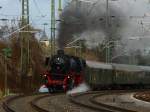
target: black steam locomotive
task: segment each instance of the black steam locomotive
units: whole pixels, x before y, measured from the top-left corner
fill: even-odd
[[[66,55],[63,50],[58,50],[56,55],[52,56],[50,60],[49,57],[46,62],[47,66],[48,64],[48,69],[44,74],[45,80],[45,84],[49,90],[50,92],[54,91],[58,89],[63,89],[65,91],[69,90],[76,86],[77,86],[82,83],[83,79],[84,72],[86,65],[86,61],[78,57],[74,56]]]

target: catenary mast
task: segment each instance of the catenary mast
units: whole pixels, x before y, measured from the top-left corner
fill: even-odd
[[[30,56],[29,43],[30,33],[28,32],[29,30],[29,0],[22,0],[22,14],[21,23],[20,27],[23,28],[20,33],[21,41],[21,70],[22,84],[24,83],[23,78],[24,80],[26,76],[27,76],[29,68],[30,57],[29,54]]]
[[[56,28],[55,24],[56,20],[55,19],[55,0],[51,0],[51,55],[54,55],[55,53],[56,42],[55,38],[56,40],[55,35],[56,37],[55,33],[55,28],[56,30],[55,26]]]

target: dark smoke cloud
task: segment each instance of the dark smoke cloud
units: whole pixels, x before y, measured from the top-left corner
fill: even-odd
[[[61,18],[60,29],[59,27],[58,43],[60,48],[61,48],[65,47],[67,43],[68,43],[73,39],[74,35],[80,35],[83,33],[84,33],[84,37],[88,37],[90,35],[83,32],[90,31],[91,33],[94,32],[103,32],[106,38],[107,37],[114,39],[118,39],[119,31],[121,28],[123,23],[118,17],[123,15],[119,10],[110,5],[109,8],[109,13],[110,17],[109,22],[109,30],[107,30],[106,25],[106,3],[98,0],[98,2],[91,4],[93,3],[78,1],[72,1],[68,6],[67,5],[63,11]],[[100,38],[95,41],[101,41],[101,38]],[[102,35],[98,35],[99,37]]]

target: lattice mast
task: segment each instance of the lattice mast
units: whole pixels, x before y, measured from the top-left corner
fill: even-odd
[[[62,11],[62,0],[59,0],[59,8],[58,6],[59,15],[61,15]]]
[[[55,53],[56,42],[55,35],[56,37],[55,32],[56,27],[55,29],[56,26],[55,25],[56,20],[55,19],[55,0],[51,0],[51,55],[54,55]]]
[[[21,28],[23,28],[21,31],[21,72],[22,76],[26,76],[28,72],[29,64],[29,56],[30,58],[29,53],[30,55],[29,50],[29,37],[30,35],[28,31],[29,31],[29,0],[22,0],[22,13],[21,24]]]

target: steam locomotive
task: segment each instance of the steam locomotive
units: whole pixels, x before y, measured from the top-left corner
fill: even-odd
[[[81,59],[81,58],[74,56],[66,55],[63,50],[58,50],[56,55],[52,56],[50,60],[50,58],[47,58],[46,63],[47,66],[48,64],[48,70],[44,73],[43,77],[44,77],[45,86],[49,89],[49,92],[53,92],[56,91],[61,90],[65,91],[70,90],[75,87],[82,83],[83,81],[84,72],[85,70],[86,64],[85,60]]]

